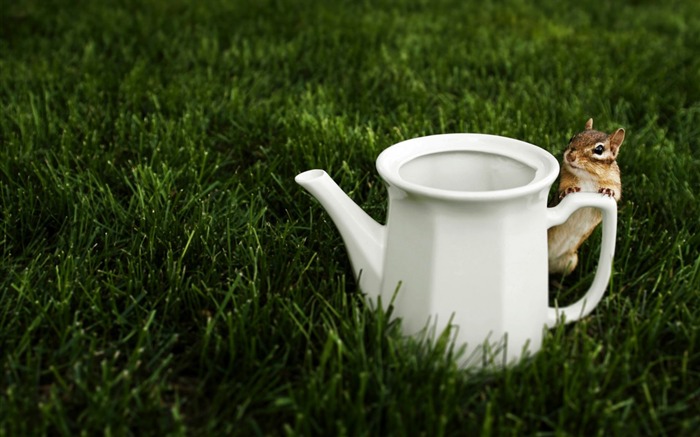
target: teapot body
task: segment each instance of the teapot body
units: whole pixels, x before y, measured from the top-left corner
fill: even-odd
[[[540,166],[524,163],[492,150],[486,145],[474,151],[472,145],[440,152],[431,147],[432,153],[422,154],[401,164],[399,174],[403,180],[441,191],[425,193],[392,183],[391,177],[385,179],[389,195],[386,230],[386,240],[380,293],[382,305],[392,304],[394,315],[402,319],[402,328],[407,335],[422,333],[439,336],[447,327],[456,344],[464,344],[471,359],[484,360],[484,346],[495,356],[506,355],[508,361],[520,359],[522,354],[539,350],[547,320],[548,299],[547,274],[547,194],[551,182],[543,184],[537,189],[510,196],[488,196],[489,192],[501,191],[531,183],[539,178],[556,176],[558,167],[549,160],[543,160]],[[462,195],[465,193],[480,193],[476,196]]]
[[[497,352],[507,346],[509,360],[518,359],[526,348],[531,352],[539,349],[547,319],[548,299],[547,245],[545,219],[546,201],[533,194],[530,198],[480,204],[465,202],[454,204],[408,195],[391,198],[388,212],[386,249],[380,295],[383,303],[392,302],[394,315],[401,318],[404,332],[410,336],[425,330],[438,335],[451,325],[451,335],[458,344],[466,344],[470,355],[488,339],[490,349]]]

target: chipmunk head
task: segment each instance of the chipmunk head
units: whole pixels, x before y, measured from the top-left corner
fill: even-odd
[[[578,171],[592,171],[599,170],[614,163],[615,162],[621,145],[624,139],[625,131],[623,128],[619,128],[610,135],[599,131],[593,130],[593,120],[592,118],[587,121],[584,131],[578,133],[571,138],[567,147],[564,153],[564,166],[575,173]]]

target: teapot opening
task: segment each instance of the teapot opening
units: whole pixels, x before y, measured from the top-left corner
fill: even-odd
[[[435,199],[469,201],[497,201],[535,194],[546,197],[546,192],[559,173],[559,165],[555,157],[544,149],[519,140],[487,134],[440,134],[406,140],[384,150],[377,159],[377,171],[389,186],[402,191]]]
[[[466,192],[475,192],[505,190],[527,185],[535,179],[537,172],[535,168],[515,159],[502,155],[479,151],[460,150],[426,154],[415,158],[403,164],[399,169],[399,175],[407,182],[421,186],[442,190]]]

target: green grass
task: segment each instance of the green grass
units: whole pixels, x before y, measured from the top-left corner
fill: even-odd
[[[54,434],[427,435],[699,435],[700,408],[700,7],[693,1],[603,3],[498,1],[203,1],[167,0],[87,2],[25,0],[3,4],[0,44],[0,435]],[[485,374],[457,369],[449,345],[402,340],[398,322],[366,308],[356,288],[340,237],[319,205],[292,182],[296,172],[322,167],[374,217],[384,219],[386,194],[372,164],[381,150],[403,139],[443,132],[481,132],[510,136],[537,144],[560,156],[567,139],[591,117],[602,131],[624,126],[628,134],[619,157],[625,191],[620,206],[615,272],[608,293],[593,315],[576,324],[549,331],[542,352],[525,365]],[[572,300],[589,282],[597,254],[594,243],[583,248],[581,267],[551,299]]]

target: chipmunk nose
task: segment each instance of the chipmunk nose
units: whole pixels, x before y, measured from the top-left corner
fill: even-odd
[[[576,158],[574,154],[572,153],[567,153],[566,156],[566,160],[570,162],[575,162]]]

